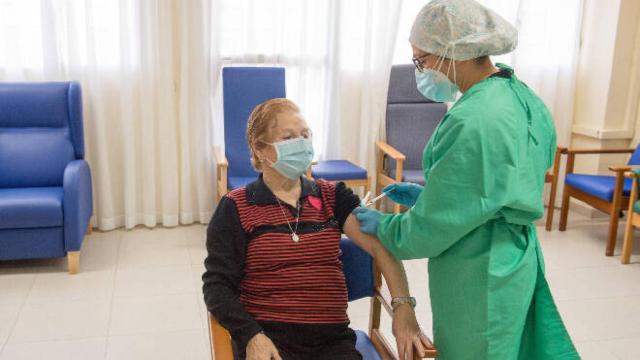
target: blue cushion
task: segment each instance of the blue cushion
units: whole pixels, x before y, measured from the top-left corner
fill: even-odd
[[[419,169],[403,169],[402,182],[409,182],[419,184],[424,186],[425,184],[424,174],[423,170]],[[387,172],[387,176],[392,177],[390,178],[395,178],[395,169],[391,169]]]
[[[286,97],[285,86],[285,69],[280,67],[226,67],[222,69],[223,87],[224,135],[225,147],[225,153],[229,164],[228,173],[230,177],[257,177],[258,173],[253,168],[250,161],[250,154],[246,139],[246,129],[248,118],[255,107],[266,100]]]
[[[0,128],[65,128],[69,129],[70,138],[75,152],[75,157],[79,159],[84,157],[83,120],[81,93],[80,83],[76,82],[22,82],[18,83],[4,82],[0,84]]]
[[[50,187],[46,188],[10,188],[0,189],[0,229],[58,227],[63,225],[63,209],[62,205],[63,193],[63,187]]]
[[[39,187],[62,186],[64,169],[69,162],[75,159],[73,144],[70,139],[68,128],[0,128],[0,188],[29,187]]]
[[[364,169],[346,160],[328,160],[326,161],[321,161],[312,167],[312,176],[316,179],[323,179],[331,181],[348,180],[363,179],[367,179],[367,171]]]
[[[381,358],[368,335],[364,332],[356,329],[356,348],[361,354],[364,360],[381,360]]]
[[[340,245],[342,254],[341,258],[345,280],[348,292],[348,300],[351,301],[373,296],[373,292],[374,286],[372,268],[373,264],[371,256],[359,247],[350,239],[342,237]]]
[[[241,177],[233,177],[229,176],[227,180],[228,190],[232,190],[243,187],[252,182],[256,180],[257,176]]]
[[[565,183],[581,191],[599,198],[603,200],[611,202],[613,198],[613,194],[615,186],[615,177],[611,176],[590,175],[584,174],[568,174],[565,179]],[[623,194],[625,196],[629,196],[632,184],[632,179],[624,179]]]

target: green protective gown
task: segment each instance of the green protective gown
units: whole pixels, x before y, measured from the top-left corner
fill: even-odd
[[[403,213],[385,215],[378,224],[378,237],[387,249],[400,259],[429,258],[429,283],[434,326],[434,342],[440,353],[439,360],[490,359],[580,359],[560,317],[545,279],[543,259],[533,222],[543,215],[543,191],[545,172],[551,167],[556,147],[556,134],[550,113],[541,100],[514,75],[510,78],[490,77],[474,85],[455,104],[446,115],[425,148],[423,162],[426,185],[414,207]]]

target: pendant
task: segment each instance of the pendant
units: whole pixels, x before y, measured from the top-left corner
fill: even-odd
[[[295,233],[294,232],[291,236],[293,241],[297,243],[299,240],[299,236]]]

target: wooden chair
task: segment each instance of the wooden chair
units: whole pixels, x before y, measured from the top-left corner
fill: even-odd
[[[549,203],[547,211],[546,228],[547,231],[551,231],[553,222],[553,218],[555,209],[555,202],[557,190],[557,185],[559,174],[559,169],[560,165],[561,155],[566,152],[566,148],[558,146],[556,150],[553,166],[545,175],[545,183],[551,183]]]
[[[364,360],[379,359],[397,359],[393,348],[380,331],[380,324],[381,308],[385,309],[388,313],[392,313],[388,292],[382,285],[381,273],[376,269],[372,259],[369,255],[358,247],[350,239],[342,238],[341,244],[343,268],[350,301],[371,297],[369,330],[368,334],[356,329],[356,348],[362,353]],[[212,359],[219,360],[233,360],[233,353],[230,334],[224,327],[220,325],[212,314],[208,313],[209,330]],[[423,335],[422,341],[426,351],[421,354],[416,354],[413,359],[435,358],[438,354],[430,339]]]
[[[615,248],[619,220],[621,212],[628,207],[632,181],[623,175],[630,170],[630,165],[640,165],[640,150],[636,149],[602,149],[598,150],[578,149],[566,149],[567,158],[565,183],[564,187],[559,230],[566,231],[569,207],[571,197],[584,202],[610,216],[608,238],[606,246],[606,256],[612,256]],[[625,152],[632,155],[627,165],[617,166],[609,166],[610,169],[616,176],[608,176],[581,174],[573,173],[576,155],[595,154],[625,154]]]
[[[640,227],[640,202],[638,202],[638,184],[639,186],[638,178],[640,171],[639,169],[634,169],[633,171],[627,172],[626,171],[625,176],[632,179],[632,184],[628,208],[624,240],[622,249],[621,264],[629,264],[632,251],[634,238],[633,234],[636,227]]]
[[[433,102],[427,99],[417,91],[415,79],[415,67],[411,65],[394,65],[391,70],[388,92],[385,126],[386,134],[386,141],[376,141],[376,194],[380,194],[383,187],[396,182],[406,181],[425,185],[424,176],[422,166],[422,156],[424,148],[448,109],[446,104]],[[395,213],[400,212],[400,205],[396,204],[394,208]]]

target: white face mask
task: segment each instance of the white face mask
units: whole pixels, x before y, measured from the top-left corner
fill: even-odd
[[[275,143],[267,143],[275,148],[277,156],[276,161],[270,165],[273,168],[281,174],[286,177],[293,180],[298,178],[304,174],[311,164],[314,154],[313,146],[311,140],[302,137],[286,140]]]
[[[422,72],[415,70],[416,83],[418,91],[424,96],[429,99],[438,102],[451,102],[455,101],[459,89],[457,85],[449,79],[447,75],[437,70],[429,68],[424,68]],[[452,59],[449,66],[454,68],[454,80],[455,78],[455,66]],[[442,56],[437,63],[441,66],[443,62]]]

